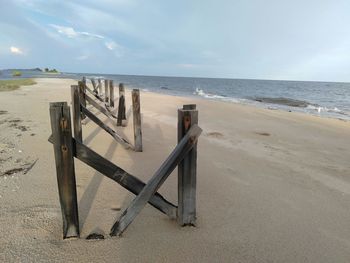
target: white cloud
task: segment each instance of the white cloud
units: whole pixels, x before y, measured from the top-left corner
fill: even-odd
[[[119,47],[118,46],[114,41],[107,41],[106,43],[105,41],[105,46],[110,50],[114,50]]]
[[[119,57],[123,56],[124,50],[124,48],[115,42],[111,40],[109,41],[107,41],[103,44],[105,44],[106,48],[113,52],[116,57]]]
[[[10,52],[17,55],[23,55],[23,52],[20,48],[12,46],[10,48]]]
[[[91,38],[104,39],[104,37],[100,35],[94,34],[87,32],[80,32],[71,27],[68,27],[52,24],[49,25],[58,31],[57,32],[69,38],[86,37]]]

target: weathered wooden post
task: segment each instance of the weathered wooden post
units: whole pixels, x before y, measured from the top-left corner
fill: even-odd
[[[132,94],[132,101],[133,115],[133,119],[134,139],[134,150],[137,152],[142,152],[142,133],[141,122],[140,103],[140,94],[139,89],[133,89]]]
[[[124,120],[126,119],[125,108],[125,91],[123,83],[120,83],[119,86],[119,98],[118,113],[117,126],[122,126],[122,120]]]
[[[79,90],[80,92],[79,86],[75,85],[73,85],[72,84],[71,89],[72,107],[73,117],[74,137],[77,141],[82,142],[82,134],[81,115],[80,97]]]
[[[82,104],[85,108],[86,106],[86,79],[84,83],[84,80],[85,76],[83,79],[83,81],[79,81],[78,83],[79,89],[79,95],[81,106]],[[85,114],[82,111],[81,113],[81,118],[82,120],[86,118]]]
[[[197,159],[197,143],[178,166],[178,222],[181,226],[188,225],[195,225],[196,221],[196,181]],[[194,103],[190,105],[184,105],[183,108],[178,110],[178,141],[180,141],[194,124],[198,124],[198,112]]]
[[[105,91],[105,102],[108,102],[109,100],[108,95],[109,97],[108,86],[109,82],[106,78],[104,81]]]
[[[99,96],[102,96],[102,81],[100,77],[98,80],[98,92]]]
[[[92,78],[91,81],[93,87],[93,91],[96,95],[98,93],[97,86],[96,88],[96,83],[95,79]]]
[[[109,80],[109,93],[110,91],[109,98],[109,105],[110,107],[114,107],[114,85],[113,80]]]
[[[63,222],[63,238],[75,237],[79,237],[79,231],[78,208],[77,202],[76,187],[73,152],[73,147],[71,126],[70,109],[66,102],[57,102],[55,103],[50,103],[50,115],[55,159],[59,196],[61,207]]]

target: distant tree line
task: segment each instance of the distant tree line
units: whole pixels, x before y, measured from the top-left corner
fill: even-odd
[[[57,73],[59,72],[55,69],[52,69],[46,68],[43,70],[47,73]]]

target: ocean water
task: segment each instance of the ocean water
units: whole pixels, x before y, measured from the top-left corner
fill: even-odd
[[[261,80],[235,79],[197,78],[146,76],[120,75],[67,73],[58,74],[47,74],[31,71],[24,71],[22,77],[54,77],[80,79],[84,76],[88,78],[103,78],[112,79],[117,83],[123,82],[129,88],[138,88],[145,91],[152,91],[166,94],[184,96],[192,96],[205,99],[218,100],[236,103],[250,104],[260,107],[290,111],[298,111],[316,115],[336,118],[350,120],[350,83],[295,81]],[[10,72],[1,72],[0,79],[12,78]]]

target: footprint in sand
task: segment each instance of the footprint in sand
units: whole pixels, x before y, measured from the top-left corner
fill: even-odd
[[[205,134],[207,137],[215,138],[220,139],[221,139],[225,136],[221,133],[219,132],[209,132]]]

